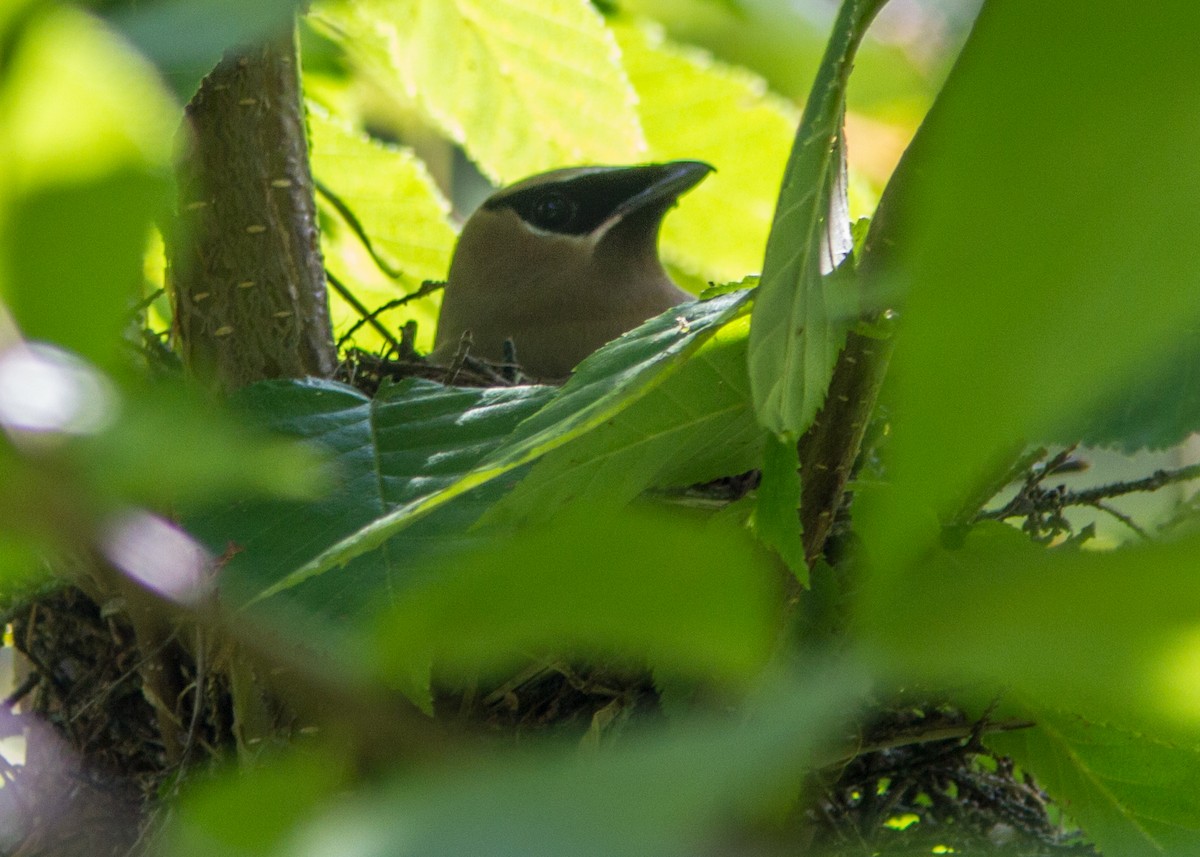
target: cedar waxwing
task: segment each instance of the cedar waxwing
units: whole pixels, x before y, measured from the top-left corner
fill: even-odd
[[[495,192],[466,222],[457,244],[444,293],[435,340],[434,358],[446,362],[454,356],[464,331],[472,332],[471,354],[493,361],[504,360],[504,341],[512,339],[518,364],[535,378],[561,379],[594,350],[652,317],[694,297],[671,282],[658,258],[657,241],[662,219],[678,197],[701,181],[713,168],[695,160],[625,167],[586,167],[563,169],[537,175]]]

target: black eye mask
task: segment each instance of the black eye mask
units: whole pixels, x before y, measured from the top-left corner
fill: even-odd
[[[618,208],[649,188],[660,176],[651,170],[615,168],[595,172],[497,194],[483,204],[489,210],[512,209],[525,221],[539,230],[567,235],[585,235],[594,231],[614,214]]]

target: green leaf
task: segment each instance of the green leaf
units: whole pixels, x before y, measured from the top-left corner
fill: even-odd
[[[256,0],[252,4],[236,0],[161,0],[155,3],[123,8],[111,14],[110,20],[132,44],[157,65],[180,99],[185,102],[193,95],[202,77],[218,63],[226,50],[288,33],[293,24],[294,14],[302,4],[301,0]]]
[[[423,164],[410,150],[388,146],[372,140],[310,103],[309,112],[313,170],[316,179],[346,206],[369,238],[374,250],[400,277],[393,279],[382,272],[344,219],[321,197],[326,226],[322,231],[322,245],[327,266],[370,310],[417,290],[424,281],[445,278],[455,240],[455,231],[449,221],[449,206],[435,186]],[[404,319],[415,318],[419,321],[417,346],[431,350],[438,306],[436,298],[424,298],[377,317],[396,331]],[[336,332],[360,321],[359,313],[335,297],[331,302]],[[354,335],[356,346],[374,352],[382,343],[382,337],[367,325]]]
[[[309,857],[326,853],[327,843],[356,843],[356,853],[430,857],[629,857],[694,855],[725,841],[731,819],[755,815],[755,809],[795,791],[805,767],[862,690],[863,681],[854,665],[808,670],[803,680],[779,679],[733,719],[696,719],[626,737],[603,753],[580,753],[577,747],[539,746],[439,772],[424,770],[330,808],[298,833],[288,854]]]
[[[750,378],[758,417],[766,428],[782,436],[799,437],[812,422],[821,407],[845,334],[854,321],[831,308],[823,275],[831,272],[850,248],[848,209],[845,197],[845,144],[842,129],[846,89],[855,51],[869,23],[885,0],[845,0],[797,132],[770,234],[752,321],[749,356]]]
[[[756,465],[764,434],[753,417],[745,368],[746,318],[728,323],[676,371],[655,388],[607,420],[543,456],[518,486],[485,517],[485,521],[548,517],[567,504],[581,500],[598,509],[625,504],[647,489],[686,486],[745,472]]]
[[[804,554],[799,509],[801,497],[800,464],[796,439],[768,434],[764,449],[761,483],[758,490],[752,521],[755,532],[761,541],[776,551],[803,586],[809,586],[809,570]]]
[[[774,206],[795,126],[796,112],[790,103],[767,91],[764,81],[742,68],[719,63],[706,53],[665,40],[661,28],[644,21],[619,21],[611,25],[621,47],[624,64],[638,96],[638,110],[653,160],[701,159],[717,168],[664,223],[661,241],[663,256],[689,273],[706,280],[726,282],[760,270]]]
[[[749,293],[743,292],[676,307],[612,342],[581,363],[572,379],[538,412],[520,424],[502,446],[491,451],[491,455],[433,493],[413,498],[338,542],[289,576],[285,585],[326,572],[376,548],[421,517],[469,491],[510,472],[611,419],[662,382],[731,319],[743,312]]]
[[[264,382],[239,393],[239,404],[266,427],[312,442],[327,453],[336,478],[335,490],[317,503],[259,504],[245,502],[210,510],[187,520],[188,528],[221,554],[232,543],[238,550],[223,567],[221,582],[229,603],[264,600],[277,593],[289,592],[284,602],[311,614],[341,617],[375,613],[413,581],[413,568],[427,557],[450,554],[476,543],[466,531],[487,504],[488,495],[477,493],[425,521],[404,539],[359,559],[339,573],[310,580],[302,568],[322,551],[398,507],[405,507],[457,482],[555,392],[552,388],[536,387],[481,389],[449,388],[425,380],[411,379],[381,390],[374,400],[349,387],[329,382]],[[508,488],[500,483],[490,489],[493,494]]]
[[[503,184],[555,167],[586,162],[621,163],[644,158],[645,144],[637,117],[635,95],[621,66],[619,50],[601,15],[588,0],[368,0],[352,3],[322,3],[316,13],[362,69],[374,75],[388,92],[413,100],[446,135],[460,144],[490,178]]]
[[[159,88],[153,70],[97,20],[68,7],[55,6],[29,15],[8,55],[0,95],[0,229],[0,294],[26,336],[56,342],[107,368],[113,366],[121,355],[121,334],[129,304],[141,293],[142,259],[154,218],[167,210],[171,143],[177,120],[168,96]]]
[[[646,663],[657,675],[744,681],[764,666],[777,631],[778,574],[744,529],[736,524],[644,505],[608,513],[583,502],[548,526],[523,529],[425,575],[427,583],[409,590],[381,619],[378,647],[386,676],[408,679],[434,660],[439,674],[465,680],[480,674],[498,676],[528,663],[531,652],[538,655],[617,658],[627,663]]]
[[[884,575],[902,575],[925,547],[910,527],[912,514],[957,518],[963,504],[1002,470],[1028,439],[1079,432],[1081,423],[1152,360],[1175,350],[1200,317],[1200,245],[1178,237],[1200,233],[1200,163],[1178,153],[1200,149],[1195,97],[1181,82],[1200,78],[1200,59],[1188,35],[1200,22],[1198,7],[1178,2],[1137,7],[1111,0],[1091,5],[1086,15],[1062,4],[1017,0],[986,5],[946,85],[892,183],[890,285],[909,289],[892,367],[890,398],[893,415],[888,472],[898,489],[876,509],[860,505],[856,517],[876,556],[888,558]],[[891,580],[871,593],[888,599]],[[1029,60],[1013,65],[1014,50]]]
[[[1115,447],[1127,453],[1145,450],[1161,450],[1180,444],[1200,428],[1200,342],[1194,328],[1183,333],[1175,347],[1155,348],[1154,365],[1139,373],[1120,388],[1112,391],[1096,406],[1041,440],[1048,442],[1072,443],[1082,440],[1086,445]]]
[[[324,808],[335,795],[346,787],[351,763],[344,753],[335,753],[327,749],[298,748],[294,744],[287,755],[267,756],[214,777],[196,777],[187,783],[165,839],[165,853],[178,857],[227,857],[269,854],[286,843],[295,827]]]
[[[975,526],[955,549],[941,547],[922,555],[921,572],[887,598],[860,603],[859,628],[885,673],[941,681],[986,681],[993,686],[1011,688],[1040,707],[1089,712],[1107,718],[1153,724],[1159,735],[1182,730],[1191,735],[1200,719],[1200,669],[1200,580],[1195,571],[1200,542],[1196,536],[1169,543],[1122,548],[1104,553],[1082,552],[1072,546],[1047,550],[1007,525],[991,522]]]
[[[985,741],[994,750],[1013,758],[1021,767],[1035,774],[1039,785],[1073,818],[1104,853],[1132,857],[1168,854],[1186,855],[1200,851],[1200,813],[1194,796],[1200,792],[1200,751],[1194,746],[1178,746],[1146,735],[1054,710],[1034,710],[1035,728],[988,736]]]

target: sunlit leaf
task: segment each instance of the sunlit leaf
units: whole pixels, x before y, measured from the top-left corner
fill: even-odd
[[[383,262],[400,276],[393,278],[383,272],[340,212],[336,211],[328,198],[318,195],[325,211],[327,225],[322,234],[325,264],[369,311],[419,289],[423,281],[445,278],[456,234],[449,222],[449,208],[420,160],[408,149],[386,146],[358,132],[311,104],[309,111],[313,174],[350,212]],[[438,303],[435,298],[424,298],[377,317],[397,335],[403,321],[412,318],[419,320],[417,346],[431,350]],[[331,295],[335,334],[362,320],[360,313]],[[367,325],[355,334],[355,345],[372,352],[382,343],[380,335]]]
[[[795,126],[797,112],[789,103],[767,91],[764,81],[743,69],[722,64],[703,52],[666,41],[660,28],[644,22],[617,22],[612,28],[621,46],[625,67],[638,94],[638,111],[649,145],[649,157],[656,160],[701,159],[717,168],[663,224],[662,245],[664,256],[689,272],[707,280],[727,281],[760,271],[773,210]]]
[[[317,15],[363,69],[376,76],[387,90],[416,102],[449,138],[461,144],[488,176],[502,185],[554,167],[580,163],[623,163],[644,159],[645,145],[635,108],[636,98],[620,64],[620,52],[600,13],[586,0],[369,0],[350,4],[330,2],[319,5]]]

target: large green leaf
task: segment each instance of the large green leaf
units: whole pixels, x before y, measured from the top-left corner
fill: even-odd
[[[446,276],[456,235],[449,221],[449,209],[422,163],[410,150],[384,145],[349,127],[316,106],[308,108],[314,176],[345,207],[371,242],[371,249],[397,276],[386,275],[341,212],[334,210],[333,200],[320,195],[325,221],[322,238],[326,267],[352,290],[356,298],[370,310],[417,290],[425,280],[439,280]],[[432,346],[438,301],[433,297],[405,304],[402,309],[377,316],[382,323],[397,331],[404,319],[416,318],[419,322],[417,345],[428,351]],[[360,314],[334,295],[331,303],[336,333],[362,320]],[[372,352],[383,342],[371,326],[363,326],[355,336],[355,345]]]
[[[519,425],[500,447],[457,478],[434,486],[438,490],[408,499],[400,506],[366,524],[314,558],[289,576],[281,586],[319,575],[375,549],[420,518],[465,493],[509,473],[611,419],[661,383],[731,319],[744,311],[749,292],[733,292],[707,301],[680,305],[612,342],[580,364],[571,380],[540,410]]]
[[[881,576],[905,571],[925,546],[914,516],[958,517],[961,505],[1006,466],[1025,441],[1060,433],[1080,434],[1082,420],[1145,367],[1149,354],[1165,359],[1200,316],[1200,244],[1179,237],[1200,233],[1200,161],[1180,154],[1200,149],[1200,91],[1190,82],[1200,79],[1200,59],[1190,35],[1200,23],[1200,8],[1180,1],[1137,6],[1112,0],[1092,4],[1084,11],[1067,4],[1014,0],[986,4],[960,59],[893,182],[890,274],[896,287],[909,289],[892,368],[892,427],[888,473],[897,487],[878,507],[860,505],[857,517],[878,558]],[[890,586],[868,591],[886,601]]]
[[[828,292],[826,277],[851,247],[845,192],[845,144],[842,128],[847,84],[855,52],[869,23],[886,0],[845,0],[798,129],[775,213],[754,310],[749,349],[750,378],[756,409],[763,426],[781,436],[796,440],[813,421],[822,404],[845,334],[855,319]]]
[[[461,144],[487,175],[502,184],[558,166],[590,162],[624,163],[645,157],[645,144],[636,114],[636,98],[621,66],[618,47],[597,10],[586,0],[361,0],[353,3],[325,2],[315,13],[363,69],[376,76],[386,91],[416,103],[448,137]]]
[[[412,573],[419,562],[476,544],[466,531],[486,505],[486,496],[476,492],[409,532],[404,540],[393,542],[334,573],[307,582],[295,571],[334,543],[395,508],[431,494],[461,478],[555,391],[550,388],[453,389],[419,379],[384,388],[374,400],[351,388],[328,382],[264,382],[239,393],[239,403],[262,424],[292,436],[309,440],[330,455],[336,478],[335,490],[318,503],[238,503],[189,518],[188,527],[220,554],[235,546],[222,570],[222,586],[229,604],[263,599],[278,591],[289,591],[285,603],[301,606],[306,613],[336,616],[375,612],[413,582]],[[498,483],[490,489],[494,494],[508,487]]]
[[[767,91],[764,81],[743,69],[723,64],[703,52],[666,41],[660,28],[646,22],[617,21],[612,28],[621,46],[625,67],[638,94],[638,110],[653,160],[702,159],[717,168],[665,221],[662,232],[663,256],[692,275],[718,282],[733,280],[761,269],[766,240],[795,125],[796,113],[791,104]]]
[[[684,486],[745,472],[757,464],[763,434],[753,415],[745,369],[746,319],[730,322],[676,372],[625,409],[542,457],[517,487],[488,514],[486,521],[548,516],[569,502],[582,501],[595,508],[625,504],[649,488]]]
[[[1038,784],[1073,818],[1104,853],[1126,857],[1193,854],[1200,850],[1200,809],[1194,797],[1200,792],[1200,750],[1195,746],[1179,746],[1136,732],[1086,720],[1076,715],[1050,710],[1033,711],[1036,727],[987,737],[989,747],[1008,756],[1037,777]]]

